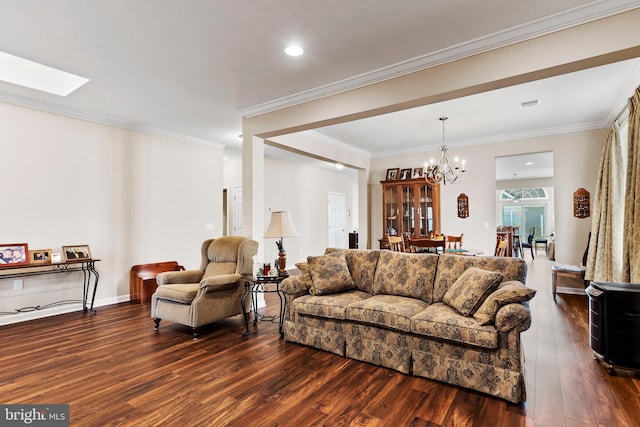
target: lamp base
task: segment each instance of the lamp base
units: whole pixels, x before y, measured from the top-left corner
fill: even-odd
[[[278,258],[278,276],[282,277],[286,277],[290,274],[286,271],[286,254],[282,253],[279,253]]]

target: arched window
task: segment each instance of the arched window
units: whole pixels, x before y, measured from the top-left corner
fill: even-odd
[[[504,201],[527,200],[532,200],[547,199],[547,194],[543,188],[521,188],[517,189],[506,189],[501,192],[500,200]]]

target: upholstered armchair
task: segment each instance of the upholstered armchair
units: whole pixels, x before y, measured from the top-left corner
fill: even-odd
[[[167,320],[192,327],[194,340],[198,338],[198,328],[225,318],[243,313],[241,302],[244,289],[240,280],[242,275],[253,275],[253,256],[257,254],[258,242],[239,236],[227,236],[204,241],[201,248],[202,261],[199,269],[173,272],[160,273],[157,277],[158,288],[152,296],[151,313],[157,332],[161,320]]]

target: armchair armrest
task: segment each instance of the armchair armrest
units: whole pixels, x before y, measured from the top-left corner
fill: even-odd
[[[507,332],[515,328],[520,332],[526,331],[531,326],[531,317],[528,303],[514,303],[508,304],[500,308],[496,314],[495,325],[499,332]]]
[[[198,270],[186,270],[184,271],[180,271],[164,272],[157,275],[156,280],[157,284],[160,286],[168,284],[198,283],[201,279],[204,271]]]
[[[234,288],[239,286],[239,280],[242,276],[239,274],[226,274],[222,275],[212,276],[202,279],[200,283],[200,289],[204,289],[208,292],[213,292],[225,290]]]

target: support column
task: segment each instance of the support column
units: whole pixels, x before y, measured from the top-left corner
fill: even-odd
[[[243,132],[242,163],[243,204],[242,217],[244,232],[244,236],[255,240],[259,242],[257,260],[262,260],[264,253],[264,243],[263,239],[265,218],[264,217],[264,139]]]

